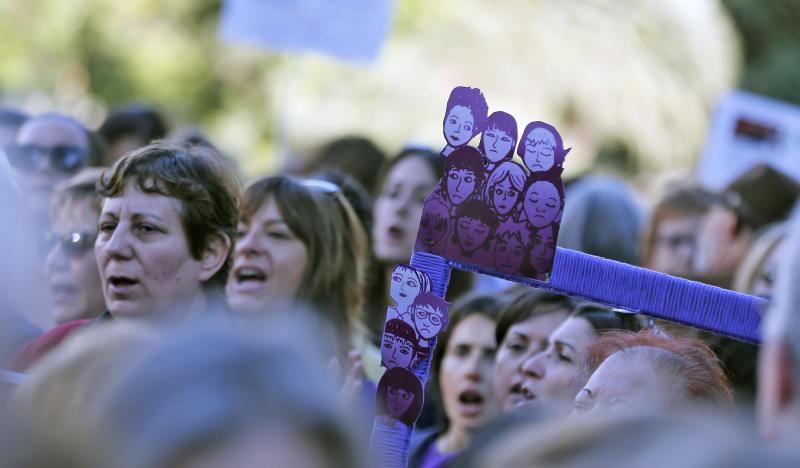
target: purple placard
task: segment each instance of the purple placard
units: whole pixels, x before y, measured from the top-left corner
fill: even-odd
[[[457,262],[495,271],[504,275],[549,281],[565,202],[564,187],[561,177],[564,160],[570,149],[565,149],[561,135],[552,125],[539,121],[528,122],[518,139],[516,118],[506,112],[496,111],[487,117],[488,106],[480,89],[460,86],[453,89],[448,99],[443,124],[443,133],[446,143],[441,153],[445,159],[444,172],[436,188],[426,199],[415,248]],[[468,145],[480,133],[478,148]],[[524,165],[513,161],[514,149]]]

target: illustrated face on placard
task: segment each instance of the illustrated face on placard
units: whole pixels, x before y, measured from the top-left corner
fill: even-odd
[[[514,186],[510,177],[508,177],[503,180],[493,185],[491,189],[491,204],[499,215],[504,216],[508,215],[514,208],[519,200],[520,192],[517,187]]]
[[[466,144],[474,137],[475,133],[474,129],[475,125],[475,121],[471,108],[461,105],[457,105],[452,107],[445,118],[443,132],[448,145],[455,147],[461,146]]]
[[[530,254],[530,261],[532,265],[537,272],[546,272],[550,270],[555,251],[556,240],[554,233],[554,225],[550,225],[537,231],[534,237]]]
[[[542,181],[537,181],[529,185],[523,201],[523,207],[528,223],[535,228],[542,228],[551,224],[557,219],[561,209],[561,195],[552,182],[544,180]]]
[[[532,172],[548,171],[554,165],[555,159],[556,139],[552,132],[544,128],[533,128],[525,137],[524,141],[520,142],[524,145],[524,151],[523,160],[527,168]]]
[[[464,168],[453,168],[447,174],[447,190],[449,198],[453,205],[458,205],[462,203],[472,195],[476,187],[477,181],[476,175],[472,170]]]
[[[457,219],[456,229],[460,248],[465,252],[472,252],[485,244],[492,233],[490,226],[480,219],[466,215]]]
[[[416,355],[416,331],[411,325],[400,319],[390,319],[386,324],[381,345],[381,351],[382,365],[388,369],[397,367],[408,368],[412,366]]]
[[[378,383],[376,403],[376,416],[388,416],[410,426],[418,417],[421,411],[423,402],[423,389],[420,381],[412,371],[398,367],[386,371]]]
[[[483,134],[483,142],[485,155],[490,162],[495,163],[499,162],[505,159],[513,149],[516,143],[513,137],[509,133],[498,128],[489,128]]]
[[[519,272],[526,258],[526,248],[518,231],[515,235],[511,234],[507,235],[499,234],[496,245],[494,255],[495,263],[495,267],[500,271],[507,274],[515,274]]]
[[[398,265],[394,270],[391,279],[390,292],[390,296],[395,302],[399,311],[404,312],[413,301],[418,294],[424,290],[424,280],[421,276],[421,272],[404,265]]]
[[[417,239],[418,248],[428,251],[436,251],[438,247],[442,246],[446,240],[446,236],[449,231],[450,215],[448,207],[442,202],[438,200],[432,200],[426,204],[420,223],[419,231]]]
[[[424,293],[419,295],[412,306],[414,310],[413,319],[415,328],[420,340],[430,340],[437,336],[441,331],[445,329],[448,321],[447,313],[449,306],[445,300],[432,293]]]

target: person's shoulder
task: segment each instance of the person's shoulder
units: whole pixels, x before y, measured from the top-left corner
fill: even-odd
[[[34,339],[26,344],[16,354],[12,360],[11,369],[17,371],[24,371],[56,347],[73,332],[77,329],[91,322],[93,319],[82,319],[64,323],[57,326]]]

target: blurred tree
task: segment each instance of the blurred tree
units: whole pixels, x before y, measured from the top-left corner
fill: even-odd
[[[800,1],[794,0],[753,1],[749,0],[722,0],[729,11],[741,36],[743,59],[743,69],[740,78],[740,87],[746,90],[800,105],[800,62],[797,57],[800,45]]]

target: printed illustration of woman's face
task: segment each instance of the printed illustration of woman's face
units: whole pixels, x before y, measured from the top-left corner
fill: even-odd
[[[390,296],[396,303],[398,308],[402,307],[404,312],[406,307],[412,303],[414,299],[421,291],[421,285],[415,273],[407,268],[398,267],[393,271],[390,289]]]
[[[509,236],[498,240],[495,250],[495,266],[500,271],[507,274],[515,274],[519,272],[526,255],[524,245],[515,237]]]
[[[525,149],[523,159],[526,166],[532,172],[540,172],[549,170],[553,165],[555,161],[555,153],[556,143],[555,136],[549,131],[543,128],[536,128],[529,132],[524,141]]]
[[[510,153],[516,143],[507,132],[496,128],[486,129],[483,135],[483,144],[486,158],[493,163],[496,163],[501,161]]]
[[[445,211],[441,212],[432,210],[424,213],[421,219],[419,231],[419,237],[424,247],[430,248],[440,243],[445,237],[448,230],[449,214]]]
[[[531,184],[526,193],[523,203],[523,207],[529,223],[536,228],[542,228],[552,223],[558,216],[561,206],[561,198],[555,186],[551,183],[547,181],[541,181]]]
[[[480,220],[465,215],[458,219],[457,229],[459,244],[464,251],[471,252],[482,246],[487,240],[491,233],[490,227]]]
[[[399,388],[388,386],[387,389],[387,405],[390,415],[394,417],[399,418],[409,409],[413,402],[415,397],[412,392],[403,388]]]
[[[514,209],[521,193],[512,185],[510,177],[506,177],[506,178],[492,186],[491,193],[492,198],[491,203],[497,213],[502,216],[508,215]]]
[[[421,339],[429,340],[438,335],[441,330],[443,323],[443,312],[436,308],[429,305],[421,305],[416,308],[414,318],[415,326]]]
[[[472,112],[467,106],[457,105],[452,107],[445,119],[443,126],[443,132],[448,145],[455,147],[462,146],[468,143],[474,136],[474,118]]]
[[[471,196],[475,189],[477,181],[474,172],[469,169],[451,169],[447,175],[447,189],[450,200],[454,205],[459,205]]]
[[[383,363],[387,369],[391,369],[395,367],[409,368],[414,358],[414,344],[392,333],[384,332],[381,348],[381,355]]]

